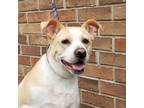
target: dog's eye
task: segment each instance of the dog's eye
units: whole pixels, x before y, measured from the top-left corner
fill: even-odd
[[[89,40],[88,39],[84,39],[81,41],[85,44],[88,44],[89,42]]]
[[[60,42],[63,44],[70,44],[70,41],[67,39],[65,39]]]

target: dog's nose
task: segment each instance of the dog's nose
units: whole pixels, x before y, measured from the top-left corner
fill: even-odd
[[[84,48],[77,48],[74,53],[75,53],[75,56],[81,59],[85,58],[86,56],[86,52]]]

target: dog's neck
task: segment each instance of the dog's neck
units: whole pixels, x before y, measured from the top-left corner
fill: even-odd
[[[35,72],[34,76],[35,74],[34,84],[35,86],[35,82],[36,80],[36,84],[37,82],[39,87],[39,85],[47,88],[48,88],[48,92],[50,90],[54,91],[53,90],[57,93],[62,91],[60,90],[64,91],[63,90],[67,89],[68,92],[70,92],[70,91],[78,88],[78,79],[79,78],[75,77],[69,79],[65,79],[62,77],[53,72],[53,69],[52,71],[51,67],[47,61],[47,58],[45,53],[37,63],[33,69],[35,70],[30,72],[33,72],[31,73]],[[56,68],[58,72],[60,72],[58,68],[58,67],[55,66],[55,70]],[[36,85],[37,87],[37,83]]]
[[[71,79],[75,77],[77,77],[73,75],[65,69],[64,68],[61,63],[56,61],[53,57],[54,56],[50,55],[49,51],[50,49],[50,45],[49,45],[46,52],[46,59],[49,66],[53,72],[55,74],[61,78],[64,79]]]

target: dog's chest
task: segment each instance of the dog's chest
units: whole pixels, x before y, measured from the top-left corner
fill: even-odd
[[[49,107],[56,108],[70,108],[72,105],[77,103],[78,99],[78,94],[77,90],[78,92],[77,88],[74,88],[71,90],[64,88],[55,87],[55,89],[51,88],[41,87],[35,87],[31,88],[31,90],[33,103],[31,104],[33,104],[40,107],[41,108]]]

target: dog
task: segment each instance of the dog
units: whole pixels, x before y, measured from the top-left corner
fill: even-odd
[[[97,34],[98,30],[102,29],[101,25],[97,23],[94,19],[90,19],[83,23],[81,27],[66,27],[58,21],[56,20],[51,19],[51,20],[44,22],[41,23],[41,27],[44,33],[46,34],[50,41],[50,45],[47,51],[46,52],[35,65],[29,73],[27,74],[19,85],[18,96],[19,94],[19,103],[18,101],[19,108],[79,108],[80,102],[78,84],[78,79],[77,77],[84,72],[85,66],[89,58],[92,48],[92,42]]]

